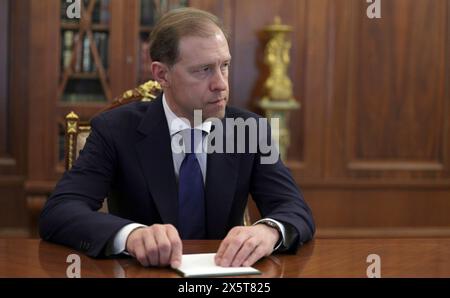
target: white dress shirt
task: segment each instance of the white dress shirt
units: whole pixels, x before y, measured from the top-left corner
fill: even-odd
[[[187,119],[179,118],[170,108],[163,93],[162,99],[164,111],[168,125],[171,138],[171,141],[178,134],[180,134],[183,140],[190,136],[185,133],[190,133],[191,125]],[[200,138],[196,138],[194,145],[195,153],[200,165],[204,183],[206,180],[207,158],[207,138],[203,136],[210,134],[212,122],[204,122],[199,125],[193,127],[204,132],[200,142]],[[108,244],[106,250],[106,255],[113,255],[122,253],[126,253],[126,242],[129,235],[135,229],[147,226],[139,223],[131,223],[120,229],[112,240]],[[177,181],[179,176],[179,170],[182,162],[185,156],[185,152],[174,152],[172,149],[174,168]],[[268,220],[275,223],[279,227],[281,234],[281,239],[274,249],[275,250],[279,248],[284,243],[285,237],[285,228],[281,223],[273,219],[265,218],[256,222],[255,224]]]

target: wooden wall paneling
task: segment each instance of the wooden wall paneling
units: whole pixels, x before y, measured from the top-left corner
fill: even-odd
[[[349,188],[341,189],[307,188],[304,193],[313,211],[317,227],[317,236],[322,237],[345,237],[349,236],[356,237],[376,236],[380,237],[389,236],[400,236],[405,232],[404,236],[438,236],[442,235],[450,236],[450,228],[448,214],[450,209],[449,190],[440,188],[434,189],[415,189],[411,190],[399,188],[388,189],[376,186],[372,188],[353,189]]]
[[[292,50],[292,54],[296,59],[292,66],[297,73],[293,78],[295,93],[301,104],[301,109],[293,112],[290,125],[291,131],[291,144],[289,151],[288,165],[300,186],[319,181],[321,181],[323,174],[324,135],[323,131],[326,125],[325,116],[325,104],[330,91],[333,86],[330,84],[329,57],[333,49],[333,32],[329,25],[331,21],[331,6],[330,1],[324,0],[316,1],[303,1],[298,4],[297,19],[293,34],[297,36],[297,51]]]
[[[307,51],[308,37],[308,31],[312,25],[308,23],[307,11],[310,5],[305,1],[300,1],[295,8],[297,17],[294,22],[289,24],[293,30],[287,37],[292,43],[290,55],[291,55],[291,66],[290,77],[293,83],[294,95],[296,99],[300,104],[300,109],[294,110],[290,113],[289,125],[290,129],[290,144],[287,153],[287,160],[289,160],[289,168],[294,171],[300,171],[303,173],[307,164],[307,156],[312,153],[307,147],[305,142],[306,138],[306,127],[308,126],[306,117],[309,113],[307,111],[315,106],[308,99],[306,87],[307,85],[308,55],[312,53]]]
[[[23,139],[20,134],[22,126],[22,123],[13,117],[11,117],[13,111],[20,111],[21,105],[24,99],[13,101],[10,95],[10,85],[12,82],[9,76],[9,69],[14,65],[8,58],[13,49],[10,42],[12,30],[10,24],[9,12],[11,5],[9,0],[1,0],[0,3],[0,175],[17,175],[23,165],[19,159],[22,151],[20,143]]]
[[[109,38],[110,36],[109,51],[110,55],[108,73],[111,83],[112,95],[115,97],[120,95],[127,90],[136,87],[137,77],[137,63],[139,62],[138,43],[138,33],[140,17],[138,14],[139,10],[139,0],[124,1],[118,0],[113,0],[111,3],[111,24]]]
[[[322,181],[307,183],[304,189],[304,193],[313,210],[318,228],[319,237],[407,235],[450,235],[449,205],[450,189],[448,158],[449,146],[448,115],[450,115],[448,92],[448,62],[449,12],[448,1],[402,0],[383,2],[382,19],[368,19],[365,13],[368,5],[360,1],[348,0],[340,2],[329,1],[330,13],[328,28],[330,54],[327,60],[330,76],[324,121],[324,175]]]
[[[118,91],[118,96],[122,94],[125,91],[136,87],[138,80],[138,66],[140,51],[138,39],[139,39],[140,13],[139,4],[140,4],[138,0],[126,1],[127,10],[126,19],[123,25],[128,31],[126,32],[133,32],[134,34],[129,33],[124,35],[124,40],[123,45],[125,49],[124,50],[125,55],[123,60],[124,62],[124,67],[122,73],[125,74],[123,88],[119,93]]]
[[[428,1],[396,1],[387,4],[387,10],[393,14],[386,17],[393,21],[387,21],[375,26],[366,19],[357,18],[355,26],[357,36],[353,39],[356,43],[355,62],[351,70],[351,80],[360,84],[351,85],[348,131],[348,168],[360,170],[380,170],[431,171],[436,174],[443,169],[442,158],[443,116],[445,99],[445,62],[446,39],[442,38],[446,33],[446,20],[447,14],[444,1],[436,1],[432,3]],[[381,68],[378,60],[395,61],[395,66],[386,62]],[[377,45],[382,34],[385,41],[383,46]],[[380,53],[379,58],[373,59],[373,51]]]
[[[26,172],[26,139],[27,109],[27,92],[25,87],[28,83],[27,68],[29,60],[27,55],[29,43],[22,44],[18,44],[17,40],[28,36],[27,23],[28,14],[26,14],[19,19],[12,13],[19,5],[19,9],[26,9],[27,4],[19,4],[14,1],[8,0],[9,4],[7,13],[9,13],[8,28],[9,37],[7,42],[8,46],[7,67],[8,81],[7,79],[8,88],[7,99],[8,112],[7,122],[9,157],[13,160],[10,164],[12,169],[8,173],[18,175],[24,175]],[[2,171],[0,166],[0,173]]]
[[[37,218],[51,188],[46,187],[50,181],[54,183],[60,176],[58,152],[58,118],[56,114],[59,101],[57,94],[60,70],[60,31],[59,27],[60,9],[60,0],[48,0],[46,1],[29,1],[29,14],[28,27],[29,33],[27,40],[22,38],[22,43],[29,43],[29,47],[26,53],[29,57],[27,69],[28,81],[26,87],[28,92],[27,97],[27,152],[26,156],[27,163],[25,187],[28,220],[31,224],[32,236],[37,236],[35,232]]]
[[[57,127],[54,117],[58,100],[56,91],[59,78],[59,34],[59,19],[60,13],[58,0],[50,0],[48,1],[31,1],[30,6],[30,49],[29,72],[30,76],[28,84],[29,97],[28,98],[28,107],[29,111],[28,122],[28,134],[29,138],[28,155],[28,180],[41,180],[56,179],[57,149],[56,143]]]
[[[384,16],[380,19],[368,19],[365,13],[365,4],[357,1],[348,1],[338,7],[336,27],[341,29],[336,32],[336,53],[334,75],[336,89],[332,103],[332,124],[329,128],[326,177],[338,177],[375,179],[412,178],[448,178],[448,164],[445,164],[445,156],[450,149],[445,140],[448,133],[445,127],[448,108],[448,99],[446,91],[447,59],[447,39],[442,37],[448,35],[447,20],[448,16],[447,1],[395,0],[384,4]],[[338,146],[331,146],[334,142]]]
[[[0,213],[0,236],[2,235],[2,231],[13,229],[21,232],[26,234],[28,230],[27,226],[28,220],[26,209],[25,197],[23,187],[23,176],[10,176],[6,177],[4,176],[0,178],[0,202],[1,206]]]
[[[8,66],[7,62],[8,48],[8,37],[9,21],[8,17],[9,3],[7,0],[0,0],[0,165],[5,163],[5,159],[9,152],[8,131],[8,119],[9,119],[7,111],[8,107],[7,102],[7,97],[8,91],[7,86],[8,82],[7,78]]]
[[[340,5],[336,5],[329,1],[330,9],[330,18],[327,28],[329,32],[329,36],[328,40],[330,48],[330,53],[327,60],[329,73],[332,75],[328,78],[329,86],[325,109],[324,122],[324,140],[323,145],[325,151],[323,157],[323,178],[328,179],[336,163],[340,161],[345,152],[343,130],[341,127],[342,123],[336,120],[340,115],[345,115],[345,106],[341,103],[336,101],[335,98],[346,98],[346,80],[341,78],[347,76],[346,73],[349,55],[347,53],[348,49],[346,36],[349,32],[350,22],[346,21],[351,18],[349,1],[341,2]],[[344,86],[339,85],[344,83]],[[339,69],[340,73],[336,70]]]
[[[26,121],[26,90],[24,86],[27,82],[26,70],[28,59],[26,53],[28,48],[19,44],[19,39],[28,35],[27,24],[28,17],[25,13],[19,17],[11,13],[20,9],[27,12],[28,3],[18,3],[18,1],[0,0],[0,109],[0,117],[2,122],[0,126],[0,138],[2,139],[0,147],[0,231],[1,237],[10,236],[27,235],[26,225],[27,221],[23,188],[25,167]]]

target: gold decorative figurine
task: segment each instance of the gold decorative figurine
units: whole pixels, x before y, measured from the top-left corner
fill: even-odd
[[[280,17],[276,16],[273,24],[268,26],[263,31],[270,33],[270,39],[265,48],[265,63],[269,66],[270,73],[264,85],[266,95],[262,98],[258,104],[265,112],[267,119],[275,118],[279,118],[279,130],[272,131],[273,137],[279,139],[279,149],[282,160],[286,160],[287,149],[289,145],[290,135],[288,125],[289,115],[291,110],[298,109],[300,105],[293,96],[292,82],[288,76],[288,68],[290,61],[289,51],[291,47],[291,42],[286,39],[286,34],[292,31],[291,26],[281,24]]]

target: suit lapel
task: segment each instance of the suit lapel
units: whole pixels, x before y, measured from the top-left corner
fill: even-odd
[[[149,190],[164,224],[172,224],[177,228],[178,206],[178,194],[176,180],[174,170],[170,135],[162,104],[162,96],[159,96],[154,102],[150,104],[148,109],[138,128],[138,130],[145,136],[135,144],[139,161],[145,176]]]

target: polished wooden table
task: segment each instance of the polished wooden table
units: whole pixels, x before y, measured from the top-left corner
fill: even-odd
[[[450,238],[397,239],[387,238],[385,239],[315,239],[299,249],[296,255],[276,254],[265,258],[254,265],[263,275],[245,276],[249,277],[366,277],[366,269],[371,264],[367,262],[367,255],[376,254],[380,256],[381,264],[381,277],[450,277]],[[108,259],[92,259],[75,250],[36,239],[0,239],[0,277],[66,277],[66,270],[70,264],[65,262],[69,254],[79,254],[81,262],[81,277],[180,277],[177,273],[169,268],[143,268],[132,258]],[[184,241],[184,253],[194,253],[215,252],[219,245],[219,241],[208,240],[206,241]]]

